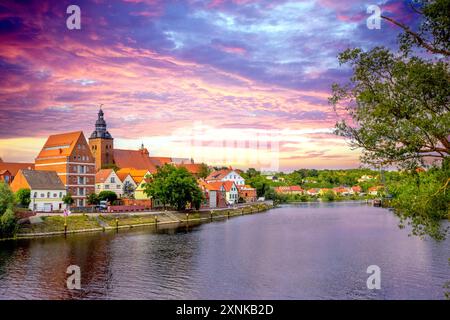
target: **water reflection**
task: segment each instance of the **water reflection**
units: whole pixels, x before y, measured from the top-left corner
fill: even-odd
[[[266,213],[244,216],[201,225],[195,224],[136,229],[129,231],[75,235],[64,237],[0,242],[0,298],[5,299],[244,299],[350,299],[355,298],[372,299],[416,299],[420,298],[443,299],[442,285],[450,279],[450,270],[447,264],[450,250],[449,240],[439,243],[407,237],[407,231],[398,229],[396,217],[386,210],[359,204],[306,204],[297,206],[284,206]],[[382,272],[382,289],[373,291],[366,289],[366,267],[373,264],[380,265]],[[66,290],[67,267],[73,264],[80,266],[82,291]]]

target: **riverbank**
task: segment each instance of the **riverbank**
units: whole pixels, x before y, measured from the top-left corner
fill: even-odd
[[[98,214],[86,214],[74,215],[67,217],[67,227],[65,231],[65,218],[59,215],[39,216],[31,217],[29,223],[21,224],[18,231],[14,237],[3,240],[31,238],[55,236],[69,234],[92,232],[104,232],[108,230],[127,229],[139,227],[163,225],[169,224],[190,223],[210,221],[261,212],[268,210],[274,207],[273,203],[265,202],[263,203],[254,203],[233,208],[227,208],[197,211],[186,213],[170,211],[132,213]]]

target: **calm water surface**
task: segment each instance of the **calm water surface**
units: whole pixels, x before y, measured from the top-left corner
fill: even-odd
[[[408,236],[408,230],[399,230],[397,219],[390,211],[361,204],[333,203],[329,204],[306,204],[285,206],[263,213],[189,227],[142,228],[131,231],[75,235],[53,238],[0,242],[0,299],[444,299],[444,283],[450,280],[450,241],[438,242]],[[80,266],[82,274],[82,291],[70,291],[66,289],[66,268],[73,264]],[[381,290],[368,290],[366,286],[367,275],[366,270],[369,265],[378,265],[381,269]]]

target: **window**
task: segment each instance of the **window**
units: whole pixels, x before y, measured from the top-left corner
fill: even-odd
[[[33,197],[36,198],[37,198],[37,192],[34,192],[34,193]]]
[[[78,184],[83,185],[85,184],[85,177],[78,177]]]
[[[109,189],[109,184],[105,184],[105,189]]]
[[[63,193],[61,191],[59,194],[59,198],[62,198],[63,197]]]
[[[53,196],[55,198],[57,198],[57,193],[54,193]]]
[[[44,192],[43,194],[42,192],[40,195],[41,198],[44,198],[45,196]]]
[[[111,183],[115,183],[115,177],[111,177],[110,181]]]
[[[50,198],[50,192],[47,192],[47,198]]]
[[[78,188],[78,195],[82,196],[83,194],[84,196],[84,188]]]
[[[119,189],[121,188],[121,185],[116,185],[116,188]]]

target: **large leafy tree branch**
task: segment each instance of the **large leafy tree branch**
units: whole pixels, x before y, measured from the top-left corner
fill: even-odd
[[[382,47],[377,47],[364,53],[361,49],[348,49],[338,56],[340,64],[349,64],[354,74],[346,85],[333,84],[333,94],[330,101],[336,109],[343,108],[352,121],[341,120],[336,125],[336,134],[349,138],[353,147],[363,149],[362,161],[368,164],[379,166],[396,164],[405,167],[422,165],[426,158],[442,159],[450,155],[450,118],[449,114],[450,104],[450,82],[448,58],[448,41],[450,26],[446,8],[450,9],[450,0],[439,0],[424,6],[420,13],[424,19],[417,32],[389,17],[383,18],[401,27],[404,31],[400,36],[400,54],[395,54]],[[432,55],[430,60],[417,56],[409,56],[412,45],[426,48]]]
[[[399,167],[412,169],[425,164],[430,160],[436,160],[434,166],[426,172],[418,173],[414,170],[406,170],[398,181],[388,181],[386,185],[389,191],[394,197],[391,203],[402,222],[407,221],[412,225],[413,235],[429,235],[436,239],[443,239],[448,230],[441,230],[440,220],[450,217],[450,188],[449,184],[450,152],[450,79],[449,68],[450,0],[423,1],[419,8],[413,7],[419,18],[419,23],[414,26],[408,26],[393,17],[382,16],[382,18],[400,28],[398,53],[383,47],[376,47],[368,51],[364,51],[358,48],[349,49],[339,54],[339,63],[347,65],[352,69],[352,76],[346,84],[333,84],[330,100],[338,114],[344,113],[345,117],[336,123],[336,134],[348,138],[352,147],[362,149],[361,162],[375,167],[395,165]]]
[[[426,49],[429,53],[440,54],[446,56],[450,56],[450,1],[431,1],[421,1],[415,4],[411,3],[410,5],[411,9],[418,15],[421,21],[417,31],[412,30],[410,27],[399,21],[393,18],[382,15],[381,17],[387,21],[399,27],[404,31],[399,38],[402,51],[405,53],[409,52],[412,46],[417,46]]]

